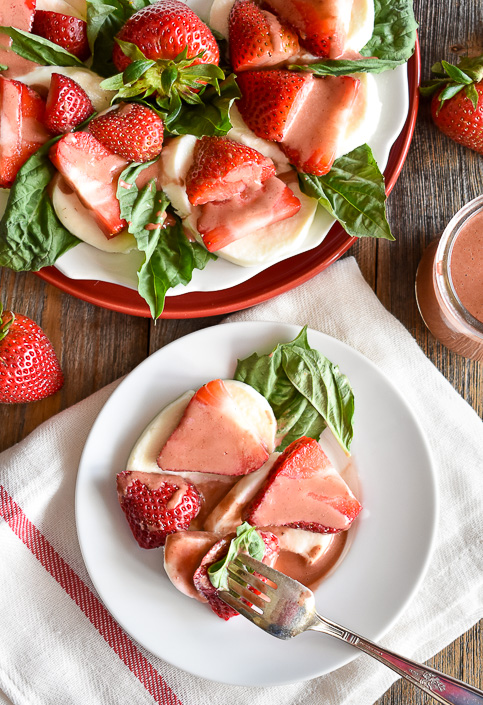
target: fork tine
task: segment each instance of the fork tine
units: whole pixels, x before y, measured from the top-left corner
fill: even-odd
[[[253,558],[249,555],[245,554],[239,554],[235,560],[234,563],[238,565],[242,564],[252,570],[254,570],[264,577],[268,578],[273,583],[275,587],[270,589],[276,589],[280,580],[281,575],[280,572]],[[268,584],[264,583],[262,584],[266,586]]]
[[[241,585],[230,577],[228,579],[228,587],[231,594],[236,594],[237,597],[246,599],[245,600],[249,603],[257,608],[261,611],[263,611],[263,607],[267,605],[267,601],[263,597],[258,595],[250,590],[246,587]]]
[[[243,586],[247,584],[256,589],[260,592],[268,597],[271,597],[274,589],[269,585],[258,577],[233,561],[228,566],[228,571],[234,580]]]
[[[252,609],[231,593],[223,590],[220,590],[217,595],[225,602],[235,610],[258,626],[264,628],[260,622],[263,618],[259,613]]]

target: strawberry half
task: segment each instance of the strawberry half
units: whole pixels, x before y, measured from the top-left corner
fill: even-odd
[[[117,474],[117,492],[120,505],[125,514],[132,532],[140,547],[148,549],[163,546],[168,535],[187,530],[191,522],[198,514],[201,504],[200,495],[193,484],[177,476],[131,471],[125,471]]]
[[[89,117],[95,111],[87,94],[81,86],[72,79],[61,74],[53,73],[51,77],[51,81],[47,98],[44,123],[47,129],[53,134],[61,134],[71,131]]]
[[[248,427],[242,414],[222,380],[213,380],[199,389],[190,401],[178,425],[166,442],[157,459],[158,466],[163,470],[176,472],[193,471],[234,476],[247,474],[259,468],[269,457],[267,446],[261,439],[256,428]]]
[[[0,188],[11,188],[18,171],[28,158],[43,144],[51,138],[43,124],[45,109],[45,102],[33,89],[18,81],[4,78],[0,76]]]
[[[456,142],[483,155],[483,55],[473,58],[462,58],[457,67],[443,61],[432,66],[432,71],[437,77],[423,84],[420,91],[424,95],[433,95],[431,106],[431,111],[433,122],[443,133]]]
[[[315,56],[322,58],[334,58],[342,53],[345,38],[343,29],[344,21],[343,15],[348,12],[350,17],[352,3],[345,0],[335,0],[331,2],[320,2],[320,0],[266,0],[266,5],[281,18],[295,29],[299,36],[301,45]]]
[[[227,246],[231,243],[264,228],[293,216],[301,209],[300,201],[290,188],[279,178],[272,176],[261,185],[255,184],[246,188],[243,192],[225,201],[207,203],[201,206],[201,214],[197,221],[197,228],[201,235],[205,246],[210,252],[215,252]]]
[[[100,116],[94,118],[89,125],[89,130],[106,148],[132,162],[142,163],[155,158],[162,152],[164,125],[161,119],[153,109],[137,103],[121,103],[118,107]]]
[[[20,403],[40,400],[55,393],[63,386],[64,378],[58,359],[50,342],[40,327],[28,317],[3,310],[3,306],[0,303],[0,403]]]
[[[228,605],[218,596],[218,592],[211,582],[208,573],[208,568],[215,563],[222,559],[227,553],[231,540],[235,538],[236,534],[230,534],[214,544],[202,560],[200,565],[194,574],[193,579],[194,586],[198,591],[207,601],[213,612],[219,617],[227,621],[232,617],[238,615],[238,612]],[[273,566],[279,554],[279,544],[278,539],[273,533],[265,531],[258,531],[259,536],[261,537],[265,545],[265,552],[261,561],[267,565]]]
[[[36,10],[33,21],[32,32],[60,46],[84,62],[90,55],[90,50],[87,37],[87,23],[78,18],[51,11],[43,10]]]
[[[255,184],[261,185],[267,179],[275,174],[275,168],[272,160],[264,156],[254,149],[239,143],[226,137],[215,137],[205,136],[195,144],[193,162],[186,176],[186,189],[188,198],[193,205],[198,205],[213,201],[223,201],[229,199],[243,191],[250,185]]]
[[[342,478],[332,466],[328,458],[316,441],[307,437],[302,437],[288,446],[274,464],[263,486],[245,510],[245,520],[256,526],[285,526],[320,533],[336,533],[348,529],[361,510],[361,505]]]
[[[300,47],[297,36],[290,27],[282,23],[271,13],[261,9],[251,0],[236,0],[231,10],[229,18],[229,48],[232,67],[237,73],[241,71],[280,64],[286,61],[299,52]]]
[[[242,97],[236,104],[245,123],[256,135],[265,139],[279,142],[283,140],[286,133],[293,122],[297,117],[308,93],[311,89],[314,78],[312,74],[283,70],[267,70],[263,71],[246,71],[237,76],[237,82],[242,93]]]
[[[76,193],[80,200],[91,212],[96,221],[108,239],[114,236],[126,227],[126,221],[120,217],[120,206],[116,195],[119,176],[128,164],[126,160],[107,149],[91,134],[87,132],[76,132],[67,134],[51,147],[49,154],[50,159],[69,185]]]

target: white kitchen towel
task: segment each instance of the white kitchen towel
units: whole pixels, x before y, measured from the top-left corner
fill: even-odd
[[[215,684],[192,676],[152,656],[125,634],[101,604],[84,566],[76,536],[74,512],[74,490],[77,468],[85,439],[100,409],[115,387],[116,382],[43,424],[22,442],[0,455],[0,686],[5,696],[0,701],[17,705],[118,705],[123,703],[185,705],[372,705],[395,680],[395,674],[364,655],[333,673],[305,683],[269,688],[244,688]],[[230,320],[271,320],[309,326],[340,339],[363,353],[391,378],[412,407],[428,437],[436,460],[441,506],[436,547],[426,578],[409,607],[382,641],[385,646],[423,662],[483,617],[483,482],[483,422],[432,365],[402,325],[386,311],[362,277],[354,258],[346,258],[296,289],[262,305],[232,316]]]

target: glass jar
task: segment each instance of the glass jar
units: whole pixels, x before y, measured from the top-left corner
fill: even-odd
[[[440,239],[432,242],[424,252],[416,276],[416,297],[419,310],[426,325],[433,335],[446,347],[467,358],[483,361],[483,196],[479,196],[464,206],[449,222]]]

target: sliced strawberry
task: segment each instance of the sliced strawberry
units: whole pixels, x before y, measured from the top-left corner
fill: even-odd
[[[213,137],[205,136],[195,144],[193,162],[186,176],[186,189],[189,200],[194,205],[198,205],[213,201],[223,201],[230,198],[243,191],[251,184],[259,184],[275,174],[275,168],[272,160],[264,156],[254,149],[239,143],[226,137]]]
[[[296,33],[289,27],[281,22],[271,13],[261,9],[251,0],[236,0],[231,10],[229,18],[229,45],[231,64],[237,73],[241,71],[280,64],[298,53],[300,48]]]
[[[301,208],[300,201],[290,188],[277,177],[272,176],[260,186],[256,185],[248,187],[241,193],[226,201],[203,204],[201,208],[201,214],[197,222],[197,229],[201,234],[206,248],[211,252],[215,252],[235,241],[272,224],[289,218],[296,214]]]
[[[286,526],[321,533],[336,533],[348,529],[361,510],[361,505],[342,478],[333,467],[318,443],[311,438],[303,437],[289,445],[276,461],[264,485],[245,510],[246,521],[255,526]]]
[[[223,558],[227,553],[230,542],[237,535],[231,534],[214,544],[202,560],[200,566],[195,572],[193,578],[193,582],[195,587],[207,601],[209,605],[215,614],[226,621],[238,614],[235,610],[218,597],[217,590],[211,582],[208,573],[208,568],[215,563]],[[273,533],[265,531],[257,531],[265,544],[265,552],[261,562],[273,567],[279,553],[279,544],[278,539]]]
[[[87,22],[78,18],[47,10],[36,10],[33,21],[32,32],[58,45],[83,61],[89,57],[90,51],[87,36]]]
[[[317,57],[328,58],[335,58],[343,53],[345,38],[345,28],[349,22],[352,10],[353,0],[329,0],[325,2],[318,0],[266,0],[266,4],[282,19],[289,24],[298,32],[302,46]]]
[[[296,119],[312,86],[314,79],[313,74],[281,70],[268,70],[264,71],[245,71],[236,78],[243,97],[236,104],[245,123],[256,135],[265,139],[279,142],[283,140],[289,128]],[[304,121],[306,116],[304,111]]]
[[[310,92],[306,95],[303,107],[303,120],[292,121],[280,145],[291,162],[298,170],[310,174],[325,175],[331,168],[342,140],[345,134],[352,108],[360,87],[360,81],[348,76],[340,77],[328,76],[324,78],[314,78]]]
[[[168,471],[193,471],[235,476],[248,474],[259,468],[268,459],[269,455],[266,445],[260,438],[256,428],[249,427],[234,400],[221,380],[214,380],[200,388],[190,401],[177,427],[173,432],[162,449],[157,459],[158,467]]]
[[[140,546],[147,549],[163,546],[168,535],[181,531],[187,530],[193,518],[197,517],[201,504],[201,498],[194,485],[180,477],[153,473],[124,471],[117,475],[117,492],[120,505],[125,514],[134,537]]]
[[[121,157],[114,154],[103,146],[94,136],[87,132],[67,133],[52,147],[49,154],[51,160],[72,189],[76,192],[82,203],[91,211],[99,226],[109,239],[125,228],[127,222],[121,218],[119,202],[116,196],[116,191],[119,175],[129,163]]]
[[[121,103],[117,108],[93,119],[89,125],[89,130],[106,148],[130,161],[143,163],[158,156],[162,151],[164,126],[162,121],[155,111],[148,107],[137,103]]]
[[[4,188],[11,187],[19,169],[36,150],[50,138],[43,124],[45,105],[44,101],[33,89],[18,81],[4,78],[0,76],[0,186]]]
[[[51,81],[47,98],[44,123],[51,134],[59,134],[71,131],[89,117],[95,111],[87,94],[80,85],[70,78],[61,74],[53,73],[51,77]]]

